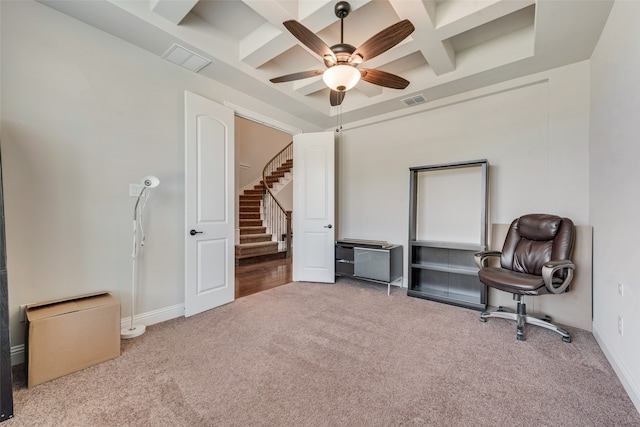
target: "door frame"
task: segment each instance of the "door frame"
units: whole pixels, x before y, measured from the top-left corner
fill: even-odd
[[[300,129],[289,125],[264,115],[243,107],[236,105],[224,100],[223,105],[233,110],[235,116],[260,124],[291,135],[292,139],[296,135],[304,132]],[[238,174],[239,168],[235,168],[236,177],[234,193],[235,191],[235,227],[236,225],[235,233],[236,241],[239,241],[239,200],[238,196],[240,193]],[[295,246],[293,249],[293,255],[295,258]],[[234,148],[235,146],[235,139],[234,141]]]
[[[302,130],[278,121],[269,117],[226,101],[222,103],[223,105],[233,110],[236,116],[261,124],[292,135],[303,133]]]

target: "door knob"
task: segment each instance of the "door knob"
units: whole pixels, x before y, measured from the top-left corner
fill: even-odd
[[[330,224],[322,227],[325,228],[331,229],[332,227],[332,225]]]
[[[195,229],[191,229],[189,233],[192,237],[193,236],[197,234],[201,234],[204,232],[200,231],[196,231]]]

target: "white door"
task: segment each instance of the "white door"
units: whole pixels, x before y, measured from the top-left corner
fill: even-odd
[[[185,231],[185,316],[190,316],[233,301],[235,296],[234,253],[235,249],[234,230],[234,114],[233,110],[190,92],[185,91],[185,184],[186,188]]]
[[[294,157],[293,180],[294,203],[293,210],[293,281],[326,282],[331,283],[335,282],[335,257],[334,253],[335,237],[335,227],[334,196],[335,190],[334,171],[335,141],[333,132],[295,134],[293,143]]]

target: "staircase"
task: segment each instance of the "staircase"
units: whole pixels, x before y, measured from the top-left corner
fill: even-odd
[[[267,225],[263,223],[264,201],[266,194],[265,183],[270,190],[284,178],[286,173],[291,172],[293,165],[293,160],[289,158],[283,161],[268,174],[263,173],[263,180],[252,189],[245,190],[239,197],[239,219],[240,241],[235,247],[235,253],[236,265],[246,265],[276,259],[286,258],[288,250],[279,250],[279,241],[283,236],[278,236],[274,239],[273,235],[267,232]]]

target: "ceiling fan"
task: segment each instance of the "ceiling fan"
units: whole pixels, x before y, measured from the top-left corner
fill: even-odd
[[[405,19],[379,32],[364,42],[358,48],[343,42],[343,20],[349,15],[351,8],[347,1],[339,1],[334,9],[336,15],[341,21],[341,35],[339,44],[329,47],[314,33],[297,21],[291,19],[282,24],[303,44],[322,58],[327,69],[321,69],[298,72],[270,79],[272,83],[287,82],[322,75],[324,81],[330,89],[330,106],[340,105],[344,99],[346,91],[352,88],[360,79],[379,86],[397,89],[404,89],[409,85],[409,81],[399,76],[380,70],[375,69],[357,68],[360,63],[371,59],[385,52],[398,44],[413,32],[415,28],[409,20]]]

